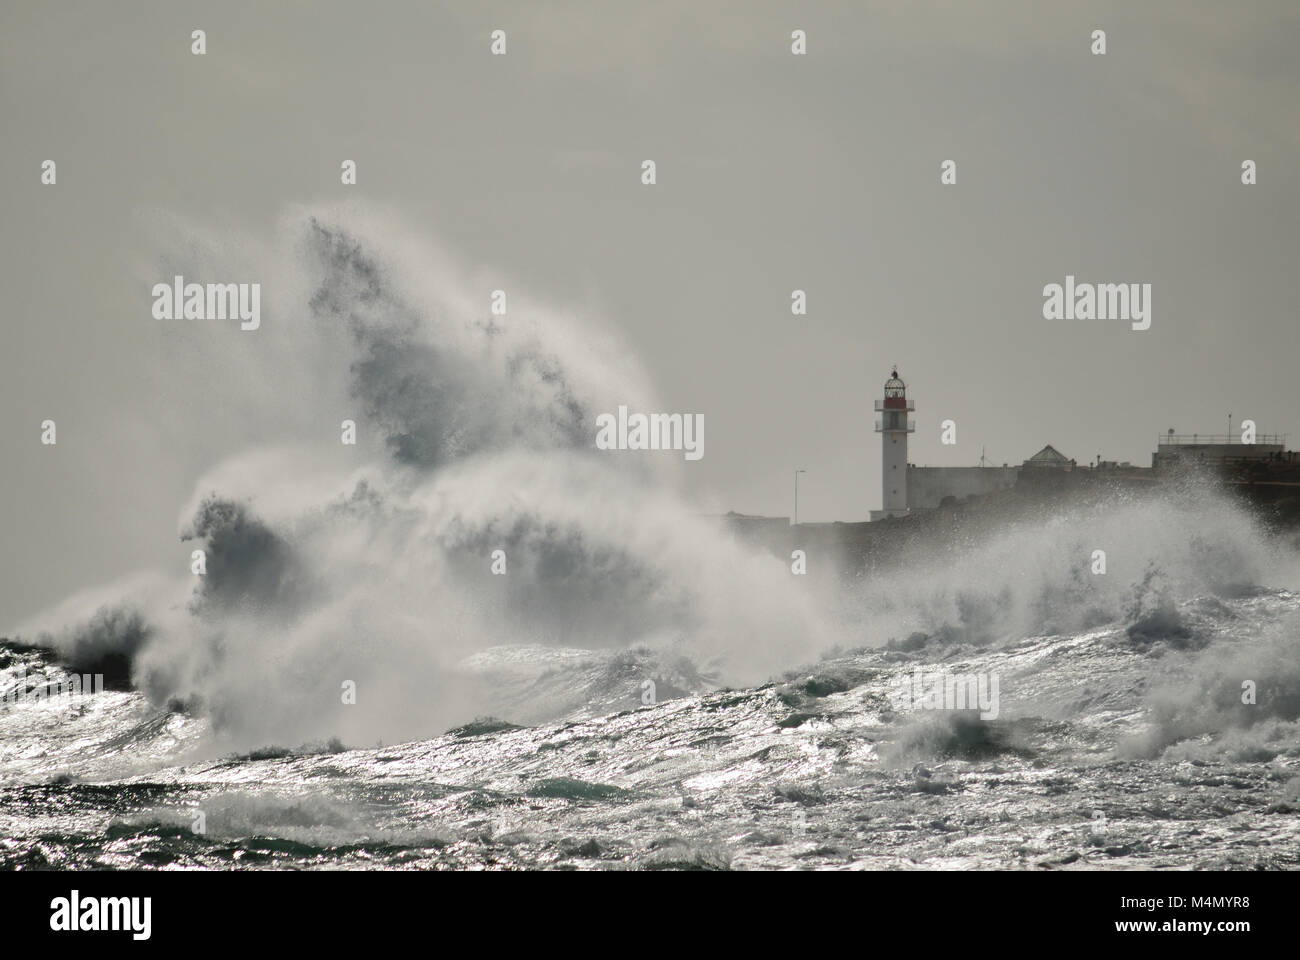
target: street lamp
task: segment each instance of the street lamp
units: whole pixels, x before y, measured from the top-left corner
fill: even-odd
[[[798,525],[798,475],[808,472],[803,469],[796,469],[794,472],[794,514],[793,525]]]

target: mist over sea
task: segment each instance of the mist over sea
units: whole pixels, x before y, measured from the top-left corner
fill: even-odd
[[[786,558],[745,542],[675,491],[680,458],[595,449],[595,417],[619,408],[662,409],[645,373],[597,320],[538,310],[489,316],[477,285],[452,257],[393,217],[334,207],[287,214],[274,244],[217,245],[179,222],[159,222],[159,249],[191,251],[142,266],[142,277],[259,275],[271,281],[258,352],[234,333],[197,349],[182,328],[170,336],[171,377],[203,386],[223,349],[248,365],[248,397],[329,413],[324,441],[258,443],[212,466],[177,513],[182,552],[203,551],[202,577],[174,560],[74,596],[27,622],[0,627],[0,867],[507,867],[1296,868],[1300,859],[1300,550],[1212,488],[1073,505],[1001,524],[985,538],[933,542],[890,570],[802,580]],[[996,678],[996,711],[961,708],[915,696],[921,676]],[[102,692],[59,694],[70,675],[104,675]],[[357,446],[339,445],[335,420],[359,424]],[[1093,550],[1106,550],[1105,574],[1088,569]]]

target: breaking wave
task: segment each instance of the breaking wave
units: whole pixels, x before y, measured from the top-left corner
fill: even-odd
[[[1300,556],[1292,546],[1265,531],[1247,511],[1210,487],[1195,486],[1172,494],[1108,497],[1101,502],[1031,508],[1022,515],[992,515],[984,528],[960,540],[946,535],[913,546],[898,563],[877,565],[853,594],[848,615],[864,624],[873,645],[889,644],[895,649],[919,649],[934,641],[986,645],[1028,636],[1071,635],[1109,624],[1122,624],[1134,646],[1198,647],[1200,641],[1180,606],[1196,598],[1235,599],[1274,589],[1300,589]]]
[[[391,221],[334,210],[293,219],[285,255],[265,253],[260,273],[278,293],[261,332],[224,338],[196,326],[168,347],[181,376],[211,383],[212,368],[241,369],[255,396],[259,382],[311,410],[328,445],[250,446],[221,462],[199,481],[181,519],[181,538],[205,556],[203,577],[135,579],[68,602],[20,631],[72,659],[126,658],[134,685],[156,705],[179,704],[207,715],[220,735],[235,744],[293,743],[338,736],[351,744],[429,736],[494,706],[492,678],[462,667],[466,658],[503,644],[568,645],[615,651],[644,646],[687,656],[730,684],[762,681],[776,668],[812,655],[824,641],[821,617],[778,560],[740,547],[674,493],[669,465],[594,450],[594,415],[624,403],[650,408],[654,400],[643,376],[622,351],[573,319],[516,302],[507,317],[486,317],[487,297],[465,270]],[[165,248],[198,251],[192,260],[163,262],[168,270],[208,276],[236,272],[225,251],[172,225],[186,240]],[[339,444],[339,423],[347,417],[357,423],[357,445]],[[494,551],[502,551],[505,575],[492,574]],[[201,353],[188,338],[207,337]]]
[[[865,574],[831,596],[792,574],[785,559],[740,543],[675,492],[676,459],[631,457],[594,449],[595,415],[620,405],[656,410],[654,392],[626,349],[577,319],[515,299],[507,316],[487,316],[489,283],[390,219],[335,209],[289,217],[278,247],[233,250],[181,224],[162,248],[193,252],[161,262],[165,274],[264,276],[266,320],[256,335],[181,324],[166,333],[170,376],[202,393],[238,377],[226,415],[241,422],[281,413],[272,441],[238,445],[199,479],[177,522],[184,549],[203,551],[203,576],[144,574],[79,595],[18,629],[19,640],[48,647],[76,672],[105,672],[111,684],[135,686],[154,706],[204,715],[224,745],[235,749],[339,740],[350,745],[426,737],[489,714],[517,722],[637,706],[643,682],[654,678],[663,698],[760,683],[829,649],[881,646],[897,658],[942,659],[948,645],[995,647],[1028,637],[1069,636],[1106,626],[1127,649],[1153,662],[1170,653],[1202,665],[1150,699],[1151,729],[1123,750],[1146,755],[1222,735],[1246,750],[1261,737],[1272,744],[1296,722],[1295,631],[1254,651],[1269,707],[1244,716],[1235,705],[1241,691],[1218,687],[1221,630],[1195,606],[1300,586],[1296,550],[1265,532],[1244,510],[1210,489],[1052,506],[993,519],[954,538],[951,529],[868,561]],[[918,718],[899,735],[892,761],[1017,752],[1007,724]],[[356,421],[357,444],[339,443],[341,420]]]

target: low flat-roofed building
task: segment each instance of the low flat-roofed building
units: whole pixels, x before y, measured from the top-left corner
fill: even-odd
[[[1253,443],[1244,443],[1241,437],[1233,434],[1218,435],[1176,434],[1171,431],[1158,437],[1157,450],[1153,455],[1152,464],[1154,468],[1201,462],[1211,464],[1229,461],[1275,459],[1285,452],[1286,435],[1272,434],[1257,435]]]
[[[1007,466],[932,467],[909,465],[907,476],[908,505],[910,509],[933,509],[939,507],[945,499],[951,497],[960,500],[970,496],[977,496],[1012,488],[1015,484],[1020,467]]]

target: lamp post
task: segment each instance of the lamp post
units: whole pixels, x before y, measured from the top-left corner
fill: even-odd
[[[800,474],[806,473],[805,469],[796,469],[794,472],[794,514],[793,525],[798,525],[798,478]]]

